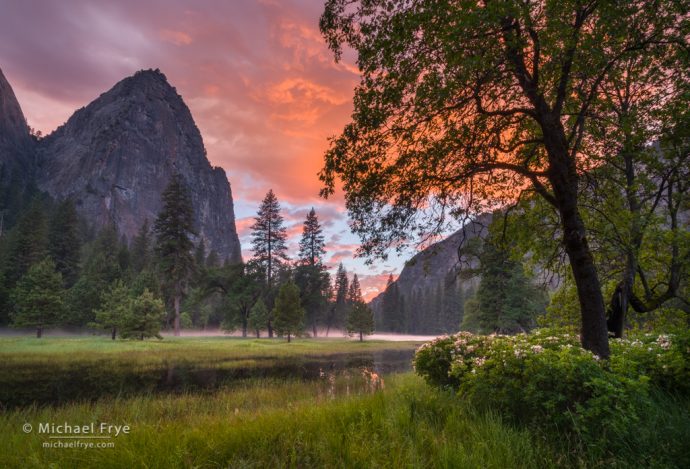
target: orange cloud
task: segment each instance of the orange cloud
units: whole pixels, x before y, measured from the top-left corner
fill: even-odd
[[[164,41],[169,42],[177,46],[184,45],[190,45],[193,41],[191,36],[185,32],[168,29],[162,29],[159,33],[159,35]]]

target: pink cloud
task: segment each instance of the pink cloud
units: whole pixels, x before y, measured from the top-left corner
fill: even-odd
[[[245,208],[236,221],[246,260],[250,255],[248,239],[253,218],[247,214],[248,208],[257,207],[270,187],[275,191],[283,207],[292,250],[301,233],[302,223],[310,206],[314,206],[327,235],[330,265],[351,258],[357,247],[348,237],[342,192],[324,202],[318,195],[322,185],[317,177],[330,136],[337,134],[350,119],[352,92],[359,79],[351,51],[345,51],[345,60],[336,65],[317,28],[324,2],[308,0],[222,2],[218,0],[200,0],[193,3],[180,0],[119,1],[107,5],[86,0],[40,1],[6,3],[0,16],[0,66],[14,87],[30,125],[47,133],[63,123],[76,109],[87,104],[118,81],[142,68],[160,68],[187,103],[201,132],[210,162],[226,170],[236,202],[241,201]]]

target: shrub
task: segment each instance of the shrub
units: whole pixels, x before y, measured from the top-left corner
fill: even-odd
[[[530,335],[502,336],[478,336],[467,332],[441,337],[419,348],[415,357],[415,369],[429,384],[455,389],[469,402],[477,407],[497,411],[512,421],[548,432],[564,431],[589,447],[590,451],[604,451],[633,440],[636,425],[649,407],[650,384],[675,392],[687,393],[689,384],[687,361],[690,342],[687,335],[646,337],[642,339],[613,341],[611,360],[601,360],[590,352],[581,348],[578,336],[558,331],[541,329]]]
[[[686,395],[690,395],[690,367],[688,363],[690,356],[690,331],[681,333],[656,335],[652,334],[639,335],[630,339],[617,339],[611,341],[611,352],[610,367],[612,372],[624,376],[631,377],[643,375],[648,376],[652,384],[668,392]]]

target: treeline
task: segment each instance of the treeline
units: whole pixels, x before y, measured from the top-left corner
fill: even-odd
[[[391,275],[388,280],[386,288],[376,315],[376,323],[377,329],[398,333],[415,334],[434,334],[449,333],[457,331],[464,315],[464,298],[472,295],[472,288],[464,288],[462,280],[456,271],[450,271],[445,275],[444,279],[433,287],[428,289],[422,288],[414,289],[410,292],[401,292],[400,288]]]
[[[172,328],[178,335],[181,328],[222,327],[227,330],[241,330],[245,337],[249,331],[259,337],[264,330],[270,338],[277,334],[289,338],[303,334],[307,327],[315,337],[319,328],[342,328],[362,336],[373,331],[372,313],[363,301],[356,274],[350,281],[342,264],[333,284],[323,263],[325,251],[321,227],[313,208],[306,218],[299,252],[294,261],[289,260],[285,243],[286,233],[278,202],[271,190],[264,200],[252,228],[254,257],[244,264],[230,264],[214,251],[207,252],[204,242],[196,233],[188,190],[180,176],[175,175],[163,194],[163,208],[152,225],[146,220],[135,237],[129,240],[119,234],[115,225],[98,230],[78,215],[72,200],[55,201],[36,191],[22,203],[12,201],[12,210],[4,208],[0,225],[0,325],[35,328],[39,338],[44,328],[67,326],[103,329],[114,338],[159,336],[160,328]]]
[[[537,284],[522,261],[513,257],[514,244],[505,238],[499,222],[494,222],[489,227],[489,235],[485,238],[472,238],[462,249],[462,259],[457,268],[448,272],[440,282],[430,288],[418,288],[403,292],[391,276],[376,314],[377,329],[401,333],[422,334],[434,334],[453,333],[459,330],[488,334],[493,333],[509,334],[528,331],[537,325],[537,321],[546,311],[548,296],[545,288]]]
[[[289,259],[286,241],[287,235],[279,202],[271,189],[263,200],[251,229],[253,256],[246,264],[217,269],[208,273],[208,279],[204,284],[205,292],[200,292],[199,297],[206,297],[209,291],[217,291],[229,301],[222,327],[231,330],[239,329],[245,337],[250,331],[259,338],[263,329],[271,338],[276,332],[289,338],[293,335],[304,334],[307,329],[312,336],[317,336],[319,329],[324,329],[327,336],[332,329],[344,329],[353,334],[359,334],[360,339],[374,331],[373,313],[363,300],[359,281],[356,273],[350,280],[344,266],[340,265],[333,280],[324,265],[325,239],[314,208],[306,215],[298,252],[294,260]]]

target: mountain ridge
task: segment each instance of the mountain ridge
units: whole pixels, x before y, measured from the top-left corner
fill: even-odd
[[[75,111],[65,123],[37,142],[25,144],[35,161],[35,180],[39,189],[56,199],[71,198],[80,214],[97,227],[115,225],[120,234],[131,240],[145,221],[153,222],[162,206],[161,195],[172,175],[179,172],[189,189],[194,209],[198,240],[203,238],[208,252],[214,250],[220,258],[233,263],[241,262],[241,249],[236,229],[231,187],[223,168],[212,167],[207,158],[201,134],[189,109],[182,98],[160,70],[142,70],[123,79],[85,106]],[[8,106],[7,115],[0,115],[0,124],[6,120],[15,124],[15,130],[23,127],[16,110],[23,116],[15,97],[16,107]],[[0,85],[11,91],[9,83],[0,79]],[[23,124],[28,139],[33,142],[24,119]],[[9,96],[9,91],[4,90],[2,96]],[[16,157],[21,151],[11,151]]]

